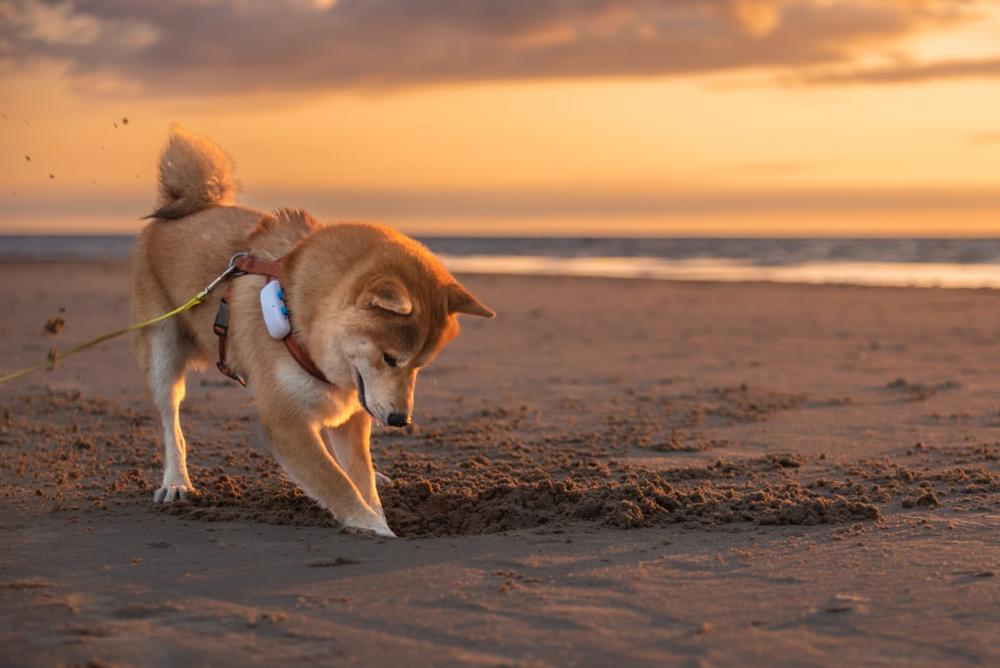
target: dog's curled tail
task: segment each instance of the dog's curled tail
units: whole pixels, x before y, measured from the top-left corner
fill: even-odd
[[[159,208],[147,218],[178,219],[213,206],[233,204],[236,191],[232,161],[220,147],[208,140],[174,125],[171,129],[170,139],[160,158],[159,167]]]

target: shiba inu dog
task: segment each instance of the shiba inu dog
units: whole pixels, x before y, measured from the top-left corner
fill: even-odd
[[[218,146],[175,127],[160,160],[160,207],[137,238],[131,257],[131,313],[136,322],[175,308],[218,276],[234,256],[250,258],[266,269],[233,276],[202,305],[138,333],[132,343],[163,428],[164,476],[153,500],[166,504],[194,492],[186,464],[187,451],[178,411],[185,394],[185,371],[221,355],[220,368],[244,380],[254,397],[272,451],[291,479],[344,525],[392,537],[380,500],[368,445],[372,418],[400,428],[411,423],[416,376],[458,332],[458,313],[490,318],[496,315],[463,287],[425,247],[389,227],[370,224],[320,225],[302,210],[279,210],[270,215],[236,205],[231,163]],[[280,278],[282,305],[293,330],[285,341],[270,336],[262,315],[262,289],[273,278]],[[225,289],[227,312],[219,329],[220,299]]]

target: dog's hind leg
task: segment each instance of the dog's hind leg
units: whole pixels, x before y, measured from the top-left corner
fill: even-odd
[[[324,439],[331,452],[346,474],[358,489],[364,499],[373,510],[385,517],[377,489],[377,475],[373,468],[370,451],[370,439],[371,417],[363,411],[358,411],[345,423],[335,428],[324,429]]]
[[[186,443],[180,425],[179,408],[185,394],[184,374],[193,352],[191,344],[184,339],[176,322],[169,321],[139,333],[135,342],[137,357],[143,372],[149,394],[159,415],[163,432],[164,458],[164,469],[162,485],[154,494],[154,503],[168,503],[184,498],[194,490],[188,474],[186,462]]]
[[[346,527],[369,530],[380,536],[395,537],[394,533],[390,530],[383,515],[368,504],[361,492],[331,455],[319,433],[319,429],[310,425],[305,421],[278,409],[269,413],[261,405],[262,421],[271,443],[271,449],[289,477],[311,497],[332,513],[335,519]]]

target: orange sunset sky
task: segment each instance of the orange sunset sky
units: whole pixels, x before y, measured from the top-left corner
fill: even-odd
[[[976,0],[466,0],[181,0],[168,2],[0,0],[0,233],[130,233],[152,208],[156,158],[172,121],[215,139],[234,156],[244,188],[242,201],[259,207],[304,206],[323,219],[379,219],[413,233],[478,234],[997,235],[1000,221],[1000,2]]]

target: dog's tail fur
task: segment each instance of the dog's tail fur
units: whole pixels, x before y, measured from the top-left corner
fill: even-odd
[[[237,190],[234,178],[232,161],[219,146],[174,124],[171,129],[170,139],[160,158],[159,169],[159,208],[149,218],[178,219],[210,207],[232,204]]]

